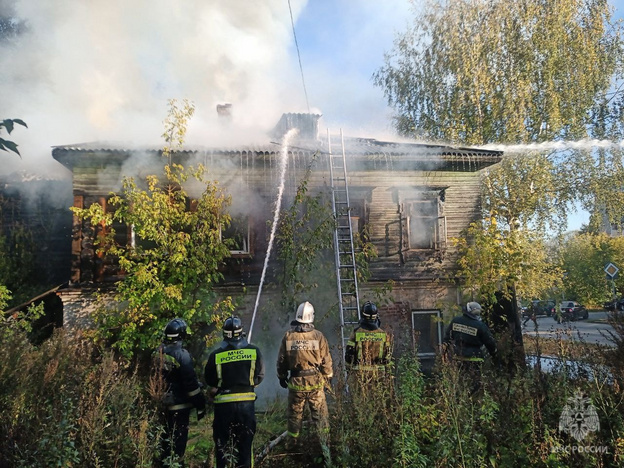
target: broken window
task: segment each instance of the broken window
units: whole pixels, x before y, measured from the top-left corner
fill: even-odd
[[[446,247],[446,219],[443,214],[444,190],[436,191],[413,192],[405,195],[407,195],[402,204],[403,209],[405,238],[403,243],[405,248],[409,250],[437,250]]]
[[[437,351],[442,343],[442,322],[440,310],[412,310],[412,319],[413,341],[414,348],[418,350],[418,357],[435,357]]]
[[[252,254],[251,245],[251,233],[250,220],[248,216],[238,215],[240,216],[232,216],[230,225],[222,231],[221,236],[222,240],[228,247],[232,256],[250,255]]]

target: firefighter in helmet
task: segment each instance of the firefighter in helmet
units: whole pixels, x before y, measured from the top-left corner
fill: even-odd
[[[211,353],[206,364],[204,374],[206,383],[211,389],[210,393],[214,400],[213,436],[215,445],[216,467],[221,468],[226,467],[231,458],[230,447],[234,448],[233,455],[236,460],[235,467],[240,468],[247,468],[253,465],[252,443],[256,430],[255,404],[256,396],[253,389],[261,383],[264,377],[264,364],[260,349],[248,342],[243,331],[243,326],[239,317],[233,316],[225,320],[223,327],[223,340],[219,347]]]
[[[380,321],[377,306],[368,300],[361,308],[361,318],[358,325],[352,333],[347,343],[345,351],[345,361],[349,372],[354,371],[358,371],[373,374],[383,373],[391,362],[393,339],[392,335],[380,328]]]
[[[291,329],[285,332],[279,349],[277,361],[277,375],[281,386],[288,389],[288,434],[290,438],[290,444],[297,441],[301,430],[304,410],[307,405],[319,437],[324,454],[327,459],[328,453],[327,449],[329,431],[328,410],[324,391],[326,386],[333,375],[332,360],[327,340],[323,334],[314,328],[314,306],[307,301],[300,304],[297,309],[295,318],[291,323]]]
[[[472,381],[472,391],[474,392],[480,388],[481,369],[485,356],[483,346],[495,360],[497,356],[496,342],[489,328],[481,319],[482,308],[478,302],[468,302],[463,310],[463,314],[452,319],[446,330],[443,341],[451,353],[454,360],[458,362],[460,370]]]
[[[166,433],[162,440],[161,449],[161,461],[171,460],[175,455],[180,461],[184,456],[187,442],[190,416],[192,408],[196,408],[198,422],[205,416],[205,398],[194,368],[193,360],[190,354],[183,346],[183,340],[187,337],[188,327],[185,321],[179,317],[170,321],[164,329],[164,339],[154,356],[155,362],[163,376],[166,388],[164,397],[165,427]]]

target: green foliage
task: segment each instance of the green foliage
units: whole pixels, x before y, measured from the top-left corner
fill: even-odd
[[[610,262],[622,269],[624,268],[624,237],[611,237],[603,233],[599,234],[586,233],[568,237],[562,242],[559,253],[561,257],[563,269],[566,273],[563,284],[564,295],[566,299],[575,299],[586,305],[601,306],[604,302],[613,299],[613,286],[618,297],[624,294],[624,279],[620,274],[613,284],[606,276],[604,268]]]
[[[545,245],[535,233],[519,229],[505,229],[500,227],[494,218],[487,218],[482,222],[472,223],[463,237],[453,239],[460,253],[458,263],[461,276],[466,289],[474,294],[493,300],[495,292],[499,290],[511,295],[510,287],[514,284],[518,298],[538,298],[561,285],[562,271],[548,254]]]
[[[318,288],[319,282],[331,279],[328,275],[319,277],[317,272],[329,269],[333,260],[328,254],[333,245],[333,236],[334,220],[329,200],[326,193],[310,194],[308,186],[312,168],[317,161],[318,155],[315,155],[300,182],[291,205],[281,213],[275,241],[276,245],[277,256],[280,262],[280,284],[282,291],[282,305],[288,310],[293,310],[298,300]],[[326,264],[326,268],[321,267]]]
[[[15,124],[23,126],[27,128],[27,124],[23,120],[19,119],[5,119],[2,121],[0,121],[0,130],[5,129],[9,135],[11,134],[14,128]],[[1,138],[0,139],[0,150],[16,153],[21,159],[21,156],[17,147],[18,146],[15,142]]]
[[[548,137],[578,138],[585,135],[589,112],[610,88],[612,78],[621,64],[621,39],[616,28],[610,25],[612,13],[607,2],[588,0],[561,0],[556,6],[539,0],[453,1],[430,0],[416,10],[411,29],[397,38],[394,50],[386,56],[386,64],[375,75],[375,83],[383,88],[390,104],[397,109],[396,127],[402,135],[420,134],[430,139],[480,145],[491,142],[508,143],[539,141],[545,130],[543,123],[547,124]]]
[[[118,283],[115,295],[117,311],[103,305],[94,315],[96,340],[105,339],[126,356],[131,357],[137,350],[150,350],[155,346],[166,323],[174,317],[182,317],[190,326],[211,323],[221,314],[231,312],[234,306],[230,297],[220,300],[213,294],[213,286],[222,278],[219,267],[229,254],[228,248],[221,240],[221,233],[231,220],[226,210],[230,200],[216,184],[206,179],[203,166],[186,168],[171,161],[172,151],[181,145],[186,129],[186,123],[193,113],[193,107],[186,102],[181,110],[175,101],[171,101],[164,137],[167,144],[162,154],[170,160],[164,167],[164,181],[156,175],[148,175],[142,186],[132,178],[124,178],[121,194],[111,194],[108,204],[115,208],[114,213],[105,213],[101,205],[95,204],[85,209],[72,208],[77,217],[90,221],[93,226],[103,226],[95,242],[100,253],[117,258],[125,277]],[[135,245],[118,245],[114,240],[113,220],[131,226],[136,238]],[[200,195],[192,198],[187,191],[199,187]]]
[[[616,329],[620,340],[613,349],[594,348],[561,337],[553,341],[555,362],[548,373],[532,369],[520,370],[511,375],[485,364],[481,394],[471,395],[469,382],[453,363],[439,360],[431,374],[424,374],[415,355],[403,355],[392,374],[349,379],[349,393],[339,378],[329,399],[333,466],[380,466],[413,467],[506,467],[510,466],[553,467],[620,466],[624,455],[624,405],[622,353],[623,326],[620,322]],[[151,385],[144,373],[137,373],[123,365],[112,353],[97,354],[91,345],[58,333],[38,348],[30,344],[24,331],[14,330],[0,341],[0,434],[0,463],[17,467],[38,466],[151,467],[157,455],[159,434],[162,428],[158,418]],[[564,405],[578,390],[590,397],[600,419],[600,430],[589,435],[580,444],[557,429]],[[310,426],[303,425],[304,450],[288,451],[281,442],[266,454],[257,466],[314,466],[319,454],[310,436]],[[286,426],[285,399],[278,398],[259,413],[254,453],[259,454]],[[212,434],[208,417],[200,423],[192,421],[186,459],[186,466],[197,468],[212,458]],[[608,447],[608,453],[559,451],[555,448],[576,445]],[[592,370],[582,374],[578,365],[570,361],[573,346]]]
[[[353,372],[347,378],[348,390],[347,394],[344,381],[340,381],[337,386],[335,411],[332,415],[331,427],[332,433],[332,446],[337,448],[336,453],[331,457],[338,466],[375,466],[379,460],[392,460],[394,447],[392,441],[398,429],[398,414],[393,410],[396,406],[396,398],[394,386],[394,379],[391,373],[374,375],[370,374]]]

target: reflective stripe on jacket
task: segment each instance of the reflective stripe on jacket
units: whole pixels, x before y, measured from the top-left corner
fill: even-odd
[[[491,355],[495,357],[496,351],[496,343],[492,334],[486,324],[477,319],[465,314],[453,318],[446,330],[443,342],[452,343],[455,357],[472,358],[484,358],[482,347],[485,346]]]
[[[168,410],[172,411],[194,407],[201,410],[205,409],[205,399],[200,387],[194,368],[192,357],[188,351],[182,347],[182,340],[170,343],[165,343],[159,347],[154,356],[155,364],[159,366],[167,386],[164,402]]]
[[[356,327],[347,343],[345,354],[345,360],[350,367],[355,370],[383,370],[390,361],[392,354],[392,336],[380,328],[368,329],[361,327]]]
[[[243,401],[255,401],[254,387],[264,379],[264,365],[260,349],[243,339],[236,342],[223,341],[218,349],[211,353],[205,367],[204,374],[206,382],[210,387],[217,388],[217,394],[215,398],[215,403],[223,403]]]

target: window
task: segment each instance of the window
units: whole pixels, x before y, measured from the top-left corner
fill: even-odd
[[[445,247],[446,243],[446,218],[442,215],[444,196],[444,190],[439,191],[431,191],[413,192],[404,199],[403,204],[404,228],[406,232],[405,247],[410,250],[437,250]]]
[[[441,314],[439,310],[422,310],[416,311],[412,310],[412,323],[414,346],[418,351],[418,357],[434,357],[442,342],[442,325]]]
[[[226,229],[222,231],[222,240],[228,247],[233,256],[241,255],[251,255],[251,236],[250,221],[247,216],[233,216],[230,224]]]

